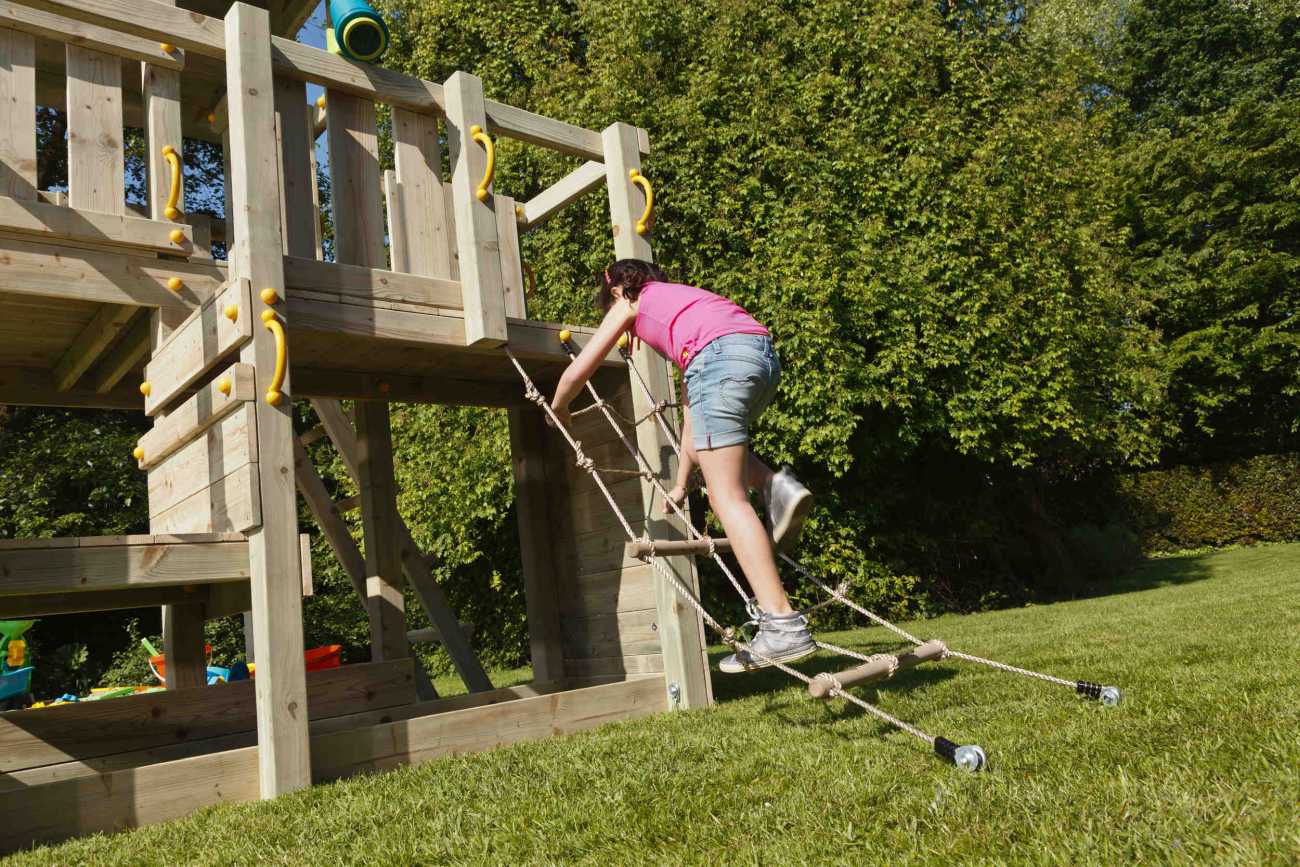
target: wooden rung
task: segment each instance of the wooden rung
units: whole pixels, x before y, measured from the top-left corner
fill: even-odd
[[[941,659],[947,651],[945,643],[938,640],[931,640],[895,657],[892,661],[888,658],[871,661],[850,669],[834,674],[834,678],[844,687],[883,678],[889,676],[891,669],[896,671],[911,668],[925,662]],[[822,699],[828,698],[834,685],[828,677],[817,676],[809,683],[808,690],[811,697]]]
[[[334,507],[338,512],[343,513],[354,511],[360,508],[361,504],[361,498],[359,494],[333,502]]]
[[[405,634],[409,643],[441,643],[442,639],[441,634],[436,627],[431,626],[419,629],[410,630]],[[460,621],[459,626],[467,639],[471,639],[475,628],[471,622]]]
[[[189,255],[193,248],[193,229],[188,225],[147,219],[80,208],[64,207],[37,202],[26,202],[0,197],[0,226],[11,231],[34,236],[46,241],[67,241],[132,248],[136,250],[166,253],[174,255]],[[174,242],[172,232],[178,233]]]
[[[709,539],[699,541],[677,540],[658,540],[653,543],[653,548],[656,555],[662,556],[685,555],[709,555]],[[651,555],[651,542],[637,541],[625,543],[625,555],[630,558],[641,559]],[[715,550],[719,553],[731,552],[731,546],[729,540],[722,538],[711,539]]]
[[[145,397],[145,414],[151,417],[252,337],[254,320],[263,306],[259,300],[258,310],[253,309],[251,287],[247,280],[241,279],[213,296],[172,332],[166,341],[154,354],[145,371],[145,381],[149,383]]]

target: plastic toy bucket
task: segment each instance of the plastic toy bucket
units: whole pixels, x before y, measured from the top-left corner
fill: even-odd
[[[329,7],[335,41],[344,56],[353,60],[371,62],[379,60],[387,50],[389,43],[389,31],[381,16],[364,0],[330,0]]]
[[[0,674],[0,700],[22,695],[30,691],[30,680],[33,667],[26,667]]]
[[[341,667],[341,645],[329,645],[307,650],[304,654],[306,671],[317,671]]]

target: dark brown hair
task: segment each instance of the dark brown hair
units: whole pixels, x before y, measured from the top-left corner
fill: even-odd
[[[652,263],[634,259],[621,259],[596,274],[597,293],[594,300],[596,305],[603,313],[608,311],[615,300],[611,290],[615,286],[622,286],[623,296],[629,300],[636,300],[642,287],[648,282],[667,282],[668,278],[662,270]]]

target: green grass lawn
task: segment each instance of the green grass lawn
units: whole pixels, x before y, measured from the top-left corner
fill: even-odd
[[[1276,545],[1148,562],[1108,597],[912,624],[912,632],[945,639],[956,648],[1060,675],[1120,684],[1126,703],[1109,710],[1057,687],[970,665],[945,662],[908,672],[864,696],[932,733],[985,747],[991,770],[968,776],[937,760],[920,742],[842,704],[816,704],[780,674],[715,675],[718,707],[613,725],[585,733],[313,788],[273,802],[216,807],[173,823],[16,855],[16,863],[242,863],[719,864],[1028,862],[1053,864],[1158,862],[1224,864],[1297,863],[1300,850],[1300,545]],[[829,640],[873,650],[887,646],[883,629],[826,635]],[[816,659],[804,671],[830,667]]]

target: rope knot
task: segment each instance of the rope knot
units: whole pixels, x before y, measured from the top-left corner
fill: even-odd
[[[830,686],[832,694],[841,694],[845,691],[842,684],[834,674],[830,672],[819,672],[814,679],[826,681]]]
[[[545,401],[544,397],[531,380],[527,380],[525,387],[525,397],[529,400],[540,405]]]
[[[937,639],[932,640],[942,648],[938,659],[943,660],[947,658],[950,652],[949,648],[944,641]]]

